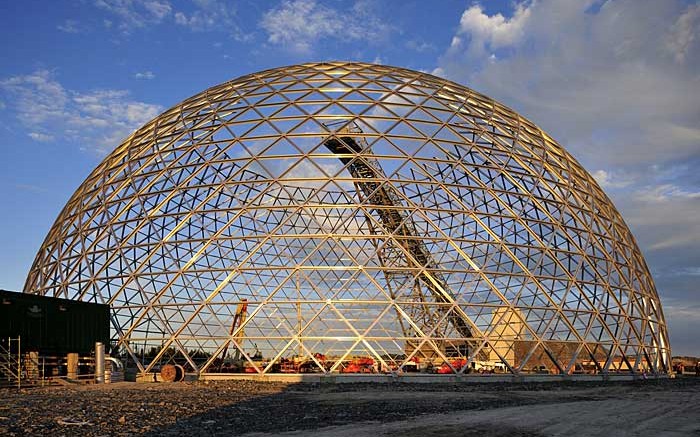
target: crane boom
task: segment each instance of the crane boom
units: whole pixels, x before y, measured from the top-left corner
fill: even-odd
[[[243,324],[247,317],[247,311],[248,303],[247,299],[241,299],[237,306],[231,326],[229,336],[233,335],[237,328]],[[223,365],[231,341],[229,338],[226,342],[221,355],[220,372]],[[240,329],[235,338],[236,341],[239,345],[244,336],[243,329]],[[240,350],[236,348],[234,362],[240,358]]]

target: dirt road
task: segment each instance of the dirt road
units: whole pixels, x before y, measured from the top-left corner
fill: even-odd
[[[700,435],[700,377],[672,380],[604,383],[585,382],[458,384],[342,384],[338,385],[259,383],[243,381],[149,384],[125,383],[74,388],[50,387],[22,390],[0,389],[0,435],[241,435],[258,436],[281,435],[350,436],[498,436],[669,435]]]
[[[581,401],[568,401],[564,399],[559,402],[475,411],[457,411],[446,414],[421,415],[415,418],[387,423],[374,423],[356,424],[325,428],[311,432],[307,430],[281,434],[287,436],[369,437],[422,436],[428,437],[477,436],[481,437],[580,436],[700,436],[700,393],[696,391],[690,393],[675,392],[667,393],[623,393],[608,399]],[[248,436],[266,436],[271,434],[254,433]],[[592,397],[605,396],[599,392]]]

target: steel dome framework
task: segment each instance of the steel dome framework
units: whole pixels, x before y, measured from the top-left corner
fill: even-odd
[[[661,305],[646,264],[626,224],[596,182],[571,155],[533,123],[495,101],[468,88],[425,73],[373,64],[336,62],[296,65],[248,75],[209,89],[164,112],[126,139],[91,173],[65,206],[41,247],[27,279],[24,291],[111,304],[114,343],[145,373],[167,362],[180,362],[197,372],[401,372],[406,370],[464,372],[489,368],[524,374],[533,370],[560,373],[624,371],[666,373],[670,354]]]

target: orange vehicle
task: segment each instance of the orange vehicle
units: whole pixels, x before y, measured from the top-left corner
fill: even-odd
[[[456,359],[450,363],[454,369],[454,371],[446,361],[437,371],[438,374],[448,374],[457,372],[468,363],[466,359]]]
[[[363,358],[355,358],[350,361],[350,363],[346,364],[340,373],[374,373],[375,371],[374,365],[375,363],[372,358],[361,357]]]
[[[319,353],[315,353],[314,357],[323,368],[319,368],[316,362],[310,359],[306,360],[299,364],[298,369],[297,368],[298,373],[311,373],[320,372],[324,369],[328,369],[328,365],[326,362],[326,355]]]

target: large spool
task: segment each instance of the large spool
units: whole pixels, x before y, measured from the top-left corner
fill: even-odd
[[[160,375],[160,380],[166,382],[180,382],[184,380],[185,374],[184,368],[180,365],[167,364],[161,368]]]

